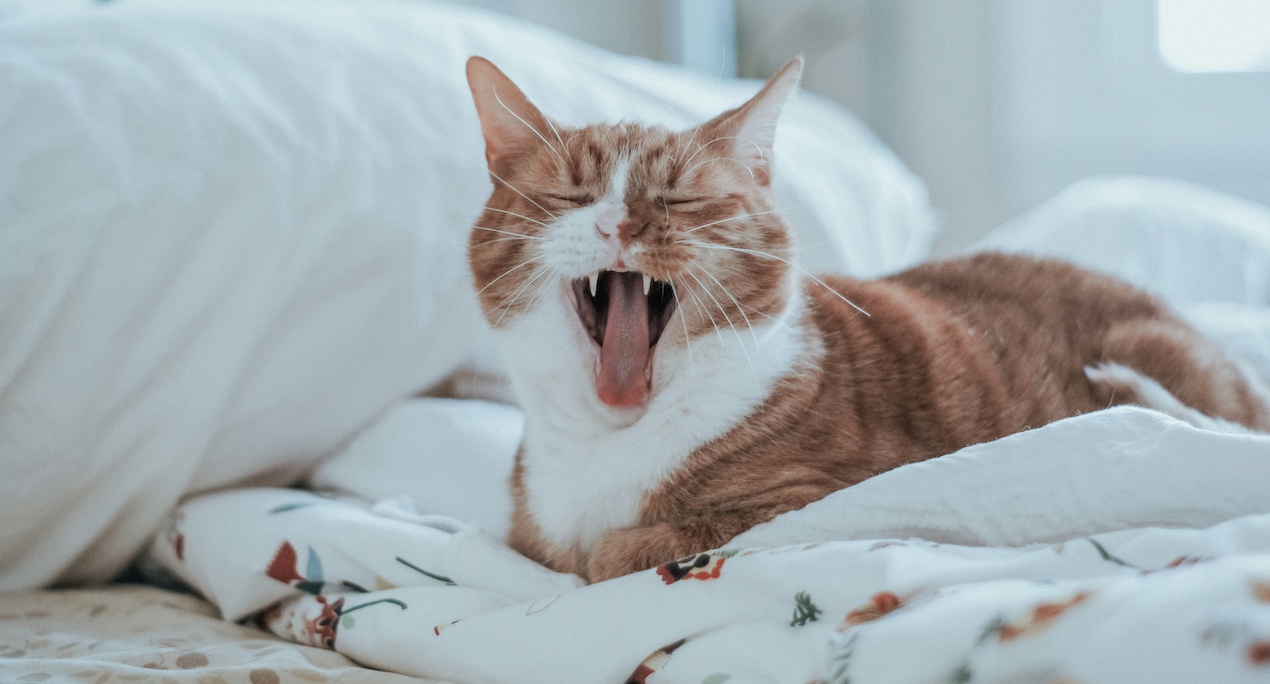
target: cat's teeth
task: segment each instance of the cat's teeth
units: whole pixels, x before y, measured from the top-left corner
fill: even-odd
[[[591,296],[595,298],[597,292],[599,273],[600,272],[596,271],[589,274],[589,284]],[[647,285],[646,287],[646,293],[647,291]]]
[[[646,297],[649,293],[651,285],[651,277],[645,273],[643,276],[643,290]]]

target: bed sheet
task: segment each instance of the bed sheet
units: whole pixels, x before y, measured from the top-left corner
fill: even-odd
[[[314,684],[339,681],[354,684],[440,684],[436,681],[367,669],[332,651],[282,641],[256,629],[222,621],[213,605],[189,595],[141,585],[119,585],[104,588],[50,590],[0,595],[0,680],[7,682],[80,682],[84,684],[162,683],[167,684]]]
[[[311,492],[262,488],[208,494],[186,502],[151,548],[155,562],[217,603],[228,619],[251,618],[280,637],[331,648],[376,668],[461,682],[989,682],[993,681],[1190,682],[1217,671],[1221,681],[1256,681],[1270,673],[1270,461],[1270,437],[1199,429],[1147,409],[1121,407],[1066,420],[886,473],[747,532],[726,545],[636,574],[588,586],[524,560],[471,522],[413,512],[408,498],[371,505]]]

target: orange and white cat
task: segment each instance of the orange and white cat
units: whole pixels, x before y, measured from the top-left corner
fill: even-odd
[[[515,509],[508,543],[531,558],[597,582],[719,546],[748,528],[886,470],[1111,404],[1140,403],[1198,421],[1208,416],[1257,429],[1270,428],[1270,412],[1239,370],[1215,347],[1150,297],[1120,282],[1055,261],[991,254],[933,263],[878,281],[806,276],[790,263],[791,239],[771,196],[772,146],[780,110],[799,79],[799,59],[782,68],[749,102],[685,132],[630,123],[564,129],[546,116],[495,66],[480,57],[469,60],[467,73],[483,132],[494,190],[470,237],[469,258],[481,306],[499,342],[527,421],[511,481]]]

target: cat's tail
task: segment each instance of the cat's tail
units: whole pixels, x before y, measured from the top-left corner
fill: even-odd
[[[1270,431],[1264,425],[1249,426],[1229,420],[1208,415],[1183,403],[1157,381],[1119,363],[1105,363],[1095,366],[1086,366],[1084,370],[1087,377],[1109,395],[1109,403],[1126,403],[1154,409],[1199,428],[1234,434],[1258,434]]]
[[[1251,373],[1229,358],[1216,344],[1180,321],[1153,320],[1121,324],[1112,328],[1105,341],[1103,362],[1085,367],[1086,375],[1108,404],[1136,404],[1157,410],[1201,428],[1237,433],[1270,433],[1270,391]]]

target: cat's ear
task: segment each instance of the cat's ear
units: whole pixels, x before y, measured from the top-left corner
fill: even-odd
[[[803,66],[802,57],[795,57],[777,72],[754,97],[740,107],[726,112],[704,126],[713,132],[715,138],[731,143],[730,157],[745,165],[762,185],[770,185],[772,172],[772,150],[777,122],[784,106],[790,95],[797,87]]]
[[[506,174],[515,163],[535,146],[547,144],[547,136],[554,134],[546,117],[502,71],[489,61],[479,56],[473,56],[467,61],[466,72],[486,144],[486,157],[489,170],[496,174]]]

